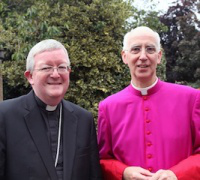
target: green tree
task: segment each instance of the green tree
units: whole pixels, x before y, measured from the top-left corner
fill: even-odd
[[[200,2],[196,0],[187,0],[179,2],[175,5],[169,8],[168,12],[160,18],[162,23],[168,27],[168,31],[163,33],[162,34],[162,42],[166,55],[167,65],[166,69],[167,73],[167,81],[173,82],[177,82],[191,85],[195,87],[200,87],[200,74],[199,76],[200,68],[200,32],[198,28],[200,26],[200,22],[197,18],[195,12],[200,11]]]
[[[52,38],[57,40],[63,43],[68,51],[72,67],[70,89],[66,94],[65,98],[84,107],[92,112],[96,118],[97,112],[97,107],[100,100],[115,92],[120,90],[130,83],[130,77],[128,68],[122,63],[120,52],[121,52],[123,36],[127,30],[141,24],[132,23],[127,19],[134,15],[134,18],[139,19],[140,13],[132,6],[130,1],[116,0],[83,0],[79,1],[69,0],[35,0],[37,1],[24,0],[22,11],[19,6],[16,9],[16,2],[21,2],[20,0],[10,1],[0,1],[0,50],[6,52],[5,60],[3,64],[4,86],[4,93],[5,98],[12,98],[28,92],[30,88],[23,75],[25,68],[25,60],[29,50],[35,44],[43,39]],[[155,14],[146,14],[145,16],[147,19],[143,21],[148,25],[158,20]],[[152,27],[163,29],[156,23]],[[160,74],[164,73],[164,66],[161,66]],[[146,17],[151,16],[154,20]]]
[[[125,32],[126,20],[131,14],[131,7],[129,3],[122,0],[100,0],[88,1],[73,1],[66,3],[59,1],[35,1],[33,4],[26,0],[26,10],[21,11],[17,9],[9,9],[10,4],[4,2],[0,2],[0,14],[3,15],[0,22],[1,26],[0,47],[1,51],[6,52],[5,60],[3,66],[3,73],[4,77],[6,98],[11,98],[26,93],[31,89],[23,76],[25,69],[25,60],[28,52],[35,43],[47,38],[53,38],[62,42],[68,50],[71,61],[72,67],[70,90],[66,94],[66,98],[90,110],[96,115],[98,102],[102,99],[125,86],[129,81],[129,77],[127,80],[127,75],[124,71],[125,67],[122,62],[120,56],[122,37]]]

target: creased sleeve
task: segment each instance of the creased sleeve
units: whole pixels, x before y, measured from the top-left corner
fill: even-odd
[[[192,134],[194,146],[193,148],[194,152],[194,154],[198,154],[196,153],[200,154],[200,90],[197,96],[197,100],[196,98],[195,104],[193,109],[192,118]]]
[[[99,148],[101,169],[102,169],[104,180],[122,180],[122,177],[124,170],[127,166],[121,162],[115,159],[115,158],[112,152],[112,136],[109,119],[109,115],[107,111],[106,106],[103,101],[99,103],[98,122],[98,140]]]
[[[195,101],[192,114],[191,129],[193,141],[193,155],[190,156],[171,168],[171,169],[176,175],[178,179],[179,180],[195,180],[200,179],[200,93],[197,94],[196,101]]]
[[[123,163],[117,160],[113,159],[104,159],[100,160],[100,162],[103,174],[104,180],[122,180],[123,173],[125,169],[128,166]]]
[[[103,101],[99,104],[98,121],[98,142],[100,157],[100,159],[109,159],[113,158],[112,150],[111,137],[111,131],[108,120],[108,117],[106,117],[105,107],[104,106]]]
[[[176,165],[171,168],[170,170],[172,170],[175,174],[177,176],[178,180],[196,180],[200,179],[200,154],[196,154],[194,155],[193,155],[182,161]]]

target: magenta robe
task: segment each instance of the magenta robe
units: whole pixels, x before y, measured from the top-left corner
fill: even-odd
[[[190,155],[200,153],[200,91],[190,87],[163,82],[159,80],[157,84],[148,91],[148,95],[142,96],[140,92],[136,90],[130,85],[123,90],[111,96],[100,102],[99,106],[98,127],[98,140],[100,151],[100,159],[116,159],[129,166],[139,166],[154,172],[160,169],[168,169],[190,156]]]

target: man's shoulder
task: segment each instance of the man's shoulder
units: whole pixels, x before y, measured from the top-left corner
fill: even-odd
[[[1,102],[0,103],[0,109],[5,109],[3,108],[8,109],[12,109],[14,105],[15,108],[20,106],[20,104],[22,104],[24,99],[25,99],[27,95],[23,95],[15,98],[5,100]]]
[[[103,103],[110,104],[111,102],[111,104],[115,102],[125,101],[125,100],[127,97],[128,99],[131,94],[130,89],[130,85],[126,87],[120,91],[117,92],[107,97],[103,100],[100,102]]]
[[[65,108],[70,111],[72,112],[76,112],[89,113],[89,111],[82,107],[78,105],[67,100],[63,99],[63,103],[64,107]]]
[[[199,90],[187,85],[178,84],[174,83],[166,82],[162,82],[163,84],[163,88],[164,88],[169,91],[173,91],[179,93],[190,93],[194,94],[192,93],[196,94],[200,93],[200,92]]]
[[[64,115],[71,116],[73,118],[74,116],[77,121],[78,122],[82,124],[83,123],[84,123],[86,127],[89,124],[87,123],[92,124],[94,123],[94,121],[92,113],[80,106],[69,101],[65,100],[61,101],[63,102],[63,109],[65,113],[66,111],[66,114]]]

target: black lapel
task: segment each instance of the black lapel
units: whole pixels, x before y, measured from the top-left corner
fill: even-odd
[[[30,133],[37,148],[39,152],[47,170],[52,180],[57,180],[57,176],[51,152],[50,147],[47,136],[46,131],[45,123],[42,118],[42,116],[36,103],[34,96],[34,94],[29,93],[27,97],[27,110],[29,111],[25,116],[25,120]]]
[[[63,101],[63,146],[63,152],[64,170],[64,178],[65,180],[70,179],[72,179],[72,175],[74,160],[75,153],[76,147],[77,126],[77,117],[74,115],[73,110],[69,104],[65,101]]]

